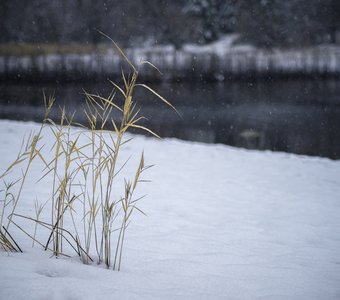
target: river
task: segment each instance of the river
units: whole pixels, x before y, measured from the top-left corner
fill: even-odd
[[[150,84],[150,86],[174,104],[180,113],[180,117],[150,93],[146,93],[141,87],[136,92],[136,99],[149,120],[147,125],[162,136],[211,143],[221,143],[251,149],[272,150],[327,157],[335,159],[340,158],[340,81],[335,79],[309,80],[295,78],[290,80],[246,80],[215,82],[178,82]],[[43,113],[43,89],[47,95],[54,94],[60,106],[65,104],[70,111],[77,111],[78,117],[81,121],[84,102],[83,89],[92,93],[98,93],[105,96],[110,93],[112,86],[109,82],[94,83],[96,82],[48,83],[39,84],[35,83],[26,84],[15,82],[1,82],[0,87],[0,118],[23,120],[41,120]]]

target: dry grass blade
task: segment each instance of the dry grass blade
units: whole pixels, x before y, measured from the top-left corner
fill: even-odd
[[[126,95],[124,91],[115,83],[113,81],[109,80],[109,81],[113,86],[119,90],[124,97],[126,97]],[[125,77],[124,79],[124,83],[126,84]]]
[[[160,75],[164,75],[163,74],[155,65],[148,61],[144,60],[142,60],[141,63],[142,65],[145,64],[149,65],[153,68],[158,71]]]
[[[2,225],[2,230],[0,228],[0,244],[3,249],[8,252],[23,252],[19,246],[10,234],[7,229],[3,226]],[[10,238],[9,240],[7,237],[7,236]],[[2,232],[3,229],[4,233]]]
[[[144,88],[148,90],[156,96],[165,103],[173,109],[178,115],[179,116],[182,118],[182,116],[181,115],[173,105],[163,97],[160,95],[155,91],[147,85],[145,84],[136,84],[136,86],[139,86]]]
[[[134,66],[128,58],[124,52],[117,44],[114,40],[104,33],[98,30],[97,31],[105,37],[107,38],[113,43],[115,47],[124,58],[126,61],[134,71],[135,72],[137,72],[136,68]]]
[[[129,127],[133,127],[136,128],[141,129],[149,133],[159,139],[161,139],[161,137],[151,130],[146,127],[145,127],[141,125],[134,124],[130,124]]]

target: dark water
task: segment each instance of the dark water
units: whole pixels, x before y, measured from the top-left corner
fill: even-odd
[[[267,149],[334,158],[340,158],[340,80],[305,80],[295,79],[278,81],[237,81],[218,83],[176,83],[150,84],[153,88],[172,102],[181,113],[182,119],[150,94],[141,89],[136,91],[136,98],[139,102],[145,115],[149,118],[148,125],[162,136],[178,137],[182,139],[225,144],[254,149]],[[84,103],[82,92],[83,88],[90,92],[108,95],[112,87],[109,83],[87,83],[26,84],[2,83],[0,87],[0,117],[9,119],[40,120],[43,113],[42,96],[43,88],[47,95],[53,92],[59,104],[65,104],[71,111],[77,110],[78,118],[82,118],[82,107]]]

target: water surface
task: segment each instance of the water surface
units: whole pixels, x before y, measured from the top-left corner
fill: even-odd
[[[156,90],[172,102],[181,114],[181,118],[154,96],[140,88],[136,93],[136,97],[148,119],[149,126],[163,136],[213,143],[220,143],[254,149],[266,149],[335,158],[340,158],[340,80],[309,80],[293,79],[295,80],[255,81],[228,81],[216,83],[199,82],[195,83],[169,83],[149,84]],[[56,83],[50,84],[36,84],[0,83],[0,118],[40,121],[43,114],[43,89],[47,95],[54,94],[59,104],[64,104],[72,111],[77,110],[78,119],[82,119],[82,113],[84,102],[83,88],[90,92],[108,96],[113,87],[109,82],[97,83],[90,82],[78,83]],[[121,104],[121,99],[117,96],[117,101]]]

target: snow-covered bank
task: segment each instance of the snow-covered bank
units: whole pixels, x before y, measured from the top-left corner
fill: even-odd
[[[165,46],[127,49],[126,54],[136,66],[143,60],[149,61],[156,65],[163,73],[162,75],[152,68],[144,68],[140,75],[149,80],[162,80],[204,78],[212,80],[223,80],[228,77],[251,76],[257,77],[266,76],[336,76],[340,75],[340,47],[332,45],[317,46],[303,49],[283,49],[265,50],[243,45],[234,45],[232,41],[236,38],[232,35],[212,44],[203,46],[193,45],[187,45],[180,49],[176,49],[172,46]],[[61,79],[85,79],[113,77],[121,76],[121,66],[125,64],[124,59],[112,50],[105,54],[72,54],[64,55],[52,54],[29,56],[7,56],[0,57],[0,78],[5,79],[50,80]]]
[[[153,182],[142,187],[149,197],[143,199],[142,206],[148,217],[139,216],[129,228],[124,256],[125,262],[122,272],[107,271],[97,266],[83,266],[77,258],[56,260],[38,247],[31,249],[31,241],[19,231],[15,232],[15,237],[24,249],[25,254],[12,254],[0,253],[0,299],[221,299],[340,299],[340,199],[340,161],[300,156],[290,154],[242,150],[220,145],[208,145],[178,141],[173,139],[157,140],[136,135],[134,139],[125,150],[128,156],[141,148],[145,150],[146,162],[157,165],[148,171],[147,177]],[[23,134],[31,129],[37,129],[37,124],[20,122],[0,121],[0,173],[14,159]],[[27,184],[27,193],[20,204],[19,211],[27,215],[34,215],[34,198],[42,200],[50,187],[36,191],[33,177]],[[41,171],[33,168],[32,174]],[[33,232],[33,225],[27,229]]]

